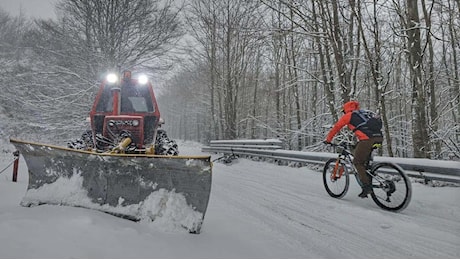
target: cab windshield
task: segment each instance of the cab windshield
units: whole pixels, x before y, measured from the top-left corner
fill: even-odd
[[[132,112],[139,113],[154,112],[154,105],[151,98],[149,89],[150,85],[140,85],[130,82],[122,84],[121,89],[121,109],[120,107],[121,112]],[[96,106],[96,112],[113,112],[113,106],[112,89],[119,86],[113,85],[105,85],[97,105]]]

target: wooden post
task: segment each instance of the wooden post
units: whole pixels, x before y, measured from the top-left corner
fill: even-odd
[[[15,151],[13,154],[15,157],[13,168],[13,175],[12,180],[13,182],[17,182],[18,169],[19,159],[19,151]]]

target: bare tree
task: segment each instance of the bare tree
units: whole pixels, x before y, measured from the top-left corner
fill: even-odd
[[[27,125],[44,127],[57,143],[76,136],[86,125],[85,120],[93,99],[98,82],[107,71],[122,69],[142,69],[146,72],[150,72],[154,69],[169,68],[173,60],[165,61],[168,51],[175,47],[182,34],[179,14],[181,10],[173,1],[147,0],[80,1],[72,0],[65,0],[58,3],[59,17],[56,21],[48,20],[36,20],[34,25],[29,27],[27,32],[22,35],[24,48],[26,48],[29,61],[27,69],[18,79],[17,86],[23,86],[23,90],[15,89],[23,107],[29,107],[33,112]]]
[[[418,10],[418,1],[414,0],[407,0],[406,5],[407,19],[406,23],[407,41],[407,47],[409,59],[409,65],[411,74],[412,94],[412,112],[413,116],[412,120],[413,124],[412,131],[413,131],[412,136],[414,148],[414,156],[428,158],[431,151],[429,138],[427,130],[426,109],[426,103],[425,94],[423,86],[422,70],[423,62],[423,52],[421,44],[420,27],[420,20]]]
[[[203,48],[205,59],[209,65],[210,92],[212,97],[210,110],[212,117],[210,122],[219,122],[219,137],[234,138],[244,134],[239,132],[239,125],[244,126],[239,119],[247,114],[241,112],[246,106],[244,102],[242,92],[246,92],[246,85],[249,81],[248,76],[249,65],[257,56],[255,45],[259,38],[255,29],[257,21],[257,3],[237,1],[198,1],[191,2],[190,14],[192,18],[188,19],[193,25],[193,35]],[[219,120],[213,118],[217,113],[219,116]]]
[[[421,0],[421,9],[422,9],[427,30],[426,41],[426,47],[425,47],[428,51],[428,57],[427,62],[428,70],[426,82],[427,88],[427,94],[429,98],[429,117],[430,121],[429,126],[429,130],[435,135],[439,128],[439,121],[437,109],[437,97],[435,82],[436,76],[434,60],[434,48],[432,38],[433,36],[431,30],[432,26],[431,17],[433,5],[433,2],[429,10],[427,9],[426,0]],[[436,156],[441,154],[441,139],[434,137],[431,139],[435,150],[431,153]]]
[[[384,67],[382,63],[382,45],[380,33],[381,28],[380,27],[377,12],[377,4],[375,1],[372,6],[372,22],[368,21],[369,33],[364,30],[363,20],[364,18],[362,14],[361,1],[358,1],[358,4],[352,9],[356,17],[357,17],[359,34],[361,38],[364,49],[365,55],[369,64],[372,81],[374,88],[375,103],[376,103],[381,114],[384,127],[384,132],[386,143],[387,151],[390,156],[393,156],[392,142],[387,114],[385,98],[384,94],[388,86],[388,79],[385,84]],[[373,43],[367,38],[368,34],[373,41]]]
[[[182,34],[179,17],[180,7],[174,5],[174,1],[170,0],[165,1],[153,0],[113,0],[109,1],[99,0],[90,1],[66,0],[60,3],[58,7],[60,11],[60,23],[73,26],[74,30],[83,36],[85,47],[99,54],[102,59],[101,63],[110,68],[116,69],[120,66],[124,68],[131,68],[135,66],[141,66],[157,68],[162,66],[157,63],[153,63],[174,47],[176,42]]]
[[[425,20],[421,20],[413,2],[397,0],[380,2],[368,2],[357,0],[329,1],[307,1],[302,4],[288,0],[260,0],[266,8],[264,12],[264,28],[251,23],[244,23],[243,15],[238,23],[229,23],[231,17],[245,5],[231,1],[212,1],[210,5],[197,0],[190,5],[201,7],[201,25],[192,27],[202,29],[195,37],[205,49],[202,61],[207,61],[206,71],[211,83],[212,103],[213,115],[221,131],[220,137],[235,136],[227,132],[231,121],[237,137],[256,137],[257,133],[284,138],[292,149],[298,149],[305,145],[310,145],[324,134],[323,124],[329,124],[338,118],[337,109],[341,107],[343,102],[352,98],[360,100],[363,106],[381,111],[384,121],[388,155],[409,156],[446,156],[446,150],[455,151],[456,142],[451,142],[458,121],[456,95],[458,89],[456,52],[457,26],[455,0],[444,2],[430,0],[430,5],[423,14]],[[442,28],[442,35],[426,34],[435,28]],[[248,35],[262,37],[263,41],[248,41]],[[436,47],[440,42],[444,48],[442,60]],[[439,69],[442,64],[448,77],[442,78]],[[443,8],[447,10],[447,16],[435,13]],[[425,22],[430,31],[421,25],[420,21]],[[249,31],[262,31],[257,34],[247,34]],[[435,89],[433,83],[434,76],[437,80]],[[453,127],[443,126],[442,122]],[[261,113],[261,107],[267,108]],[[436,140],[443,140],[442,145]]]

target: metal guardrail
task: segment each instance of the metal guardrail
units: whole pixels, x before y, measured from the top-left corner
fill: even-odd
[[[317,152],[309,152],[285,150],[278,148],[282,146],[282,141],[275,139],[268,140],[225,140],[211,141],[209,146],[203,147],[201,151],[212,153],[234,154],[240,156],[256,157],[280,161],[297,162],[301,163],[322,165],[331,158],[337,158],[337,153]],[[374,156],[374,162],[391,162],[397,164],[405,170],[407,174],[411,177],[424,179],[426,183],[431,180],[445,181],[447,182],[460,183],[460,162],[456,161],[432,160],[428,159],[408,158],[386,157]]]
[[[210,142],[210,146],[213,147],[226,147],[237,148],[260,149],[265,149],[270,150],[279,149],[283,149],[283,143],[281,140],[277,139],[247,139],[245,140],[241,139],[239,140],[211,140]]]

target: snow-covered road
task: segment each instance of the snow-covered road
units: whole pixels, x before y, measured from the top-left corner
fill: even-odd
[[[78,208],[51,206],[42,206],[31,208],[22,208],[19,204],[27,185],[25,163],[21,161],[19,183],[12,183],[10,170],[0,176],[0,258],[460,258],[460,187],[432,187],[413,182],[413,197],[410,205],[400,213],[387,212],[377,207],[372,200],[358,198],[359,189],[353,180],[348,194],[341,200],[330,198],[324,189],[320,173],[306,168],[294,168],[240,159],[235,163],[229,166],[218,163],[214,164],[211,196],[201,235],[174,232],[157,227],[121,219],[100,212]],[[182,154],[201,154],[200,147],[188,142],[180,145]],[[6,166],[7,158],[0,159],[0,169]]]

